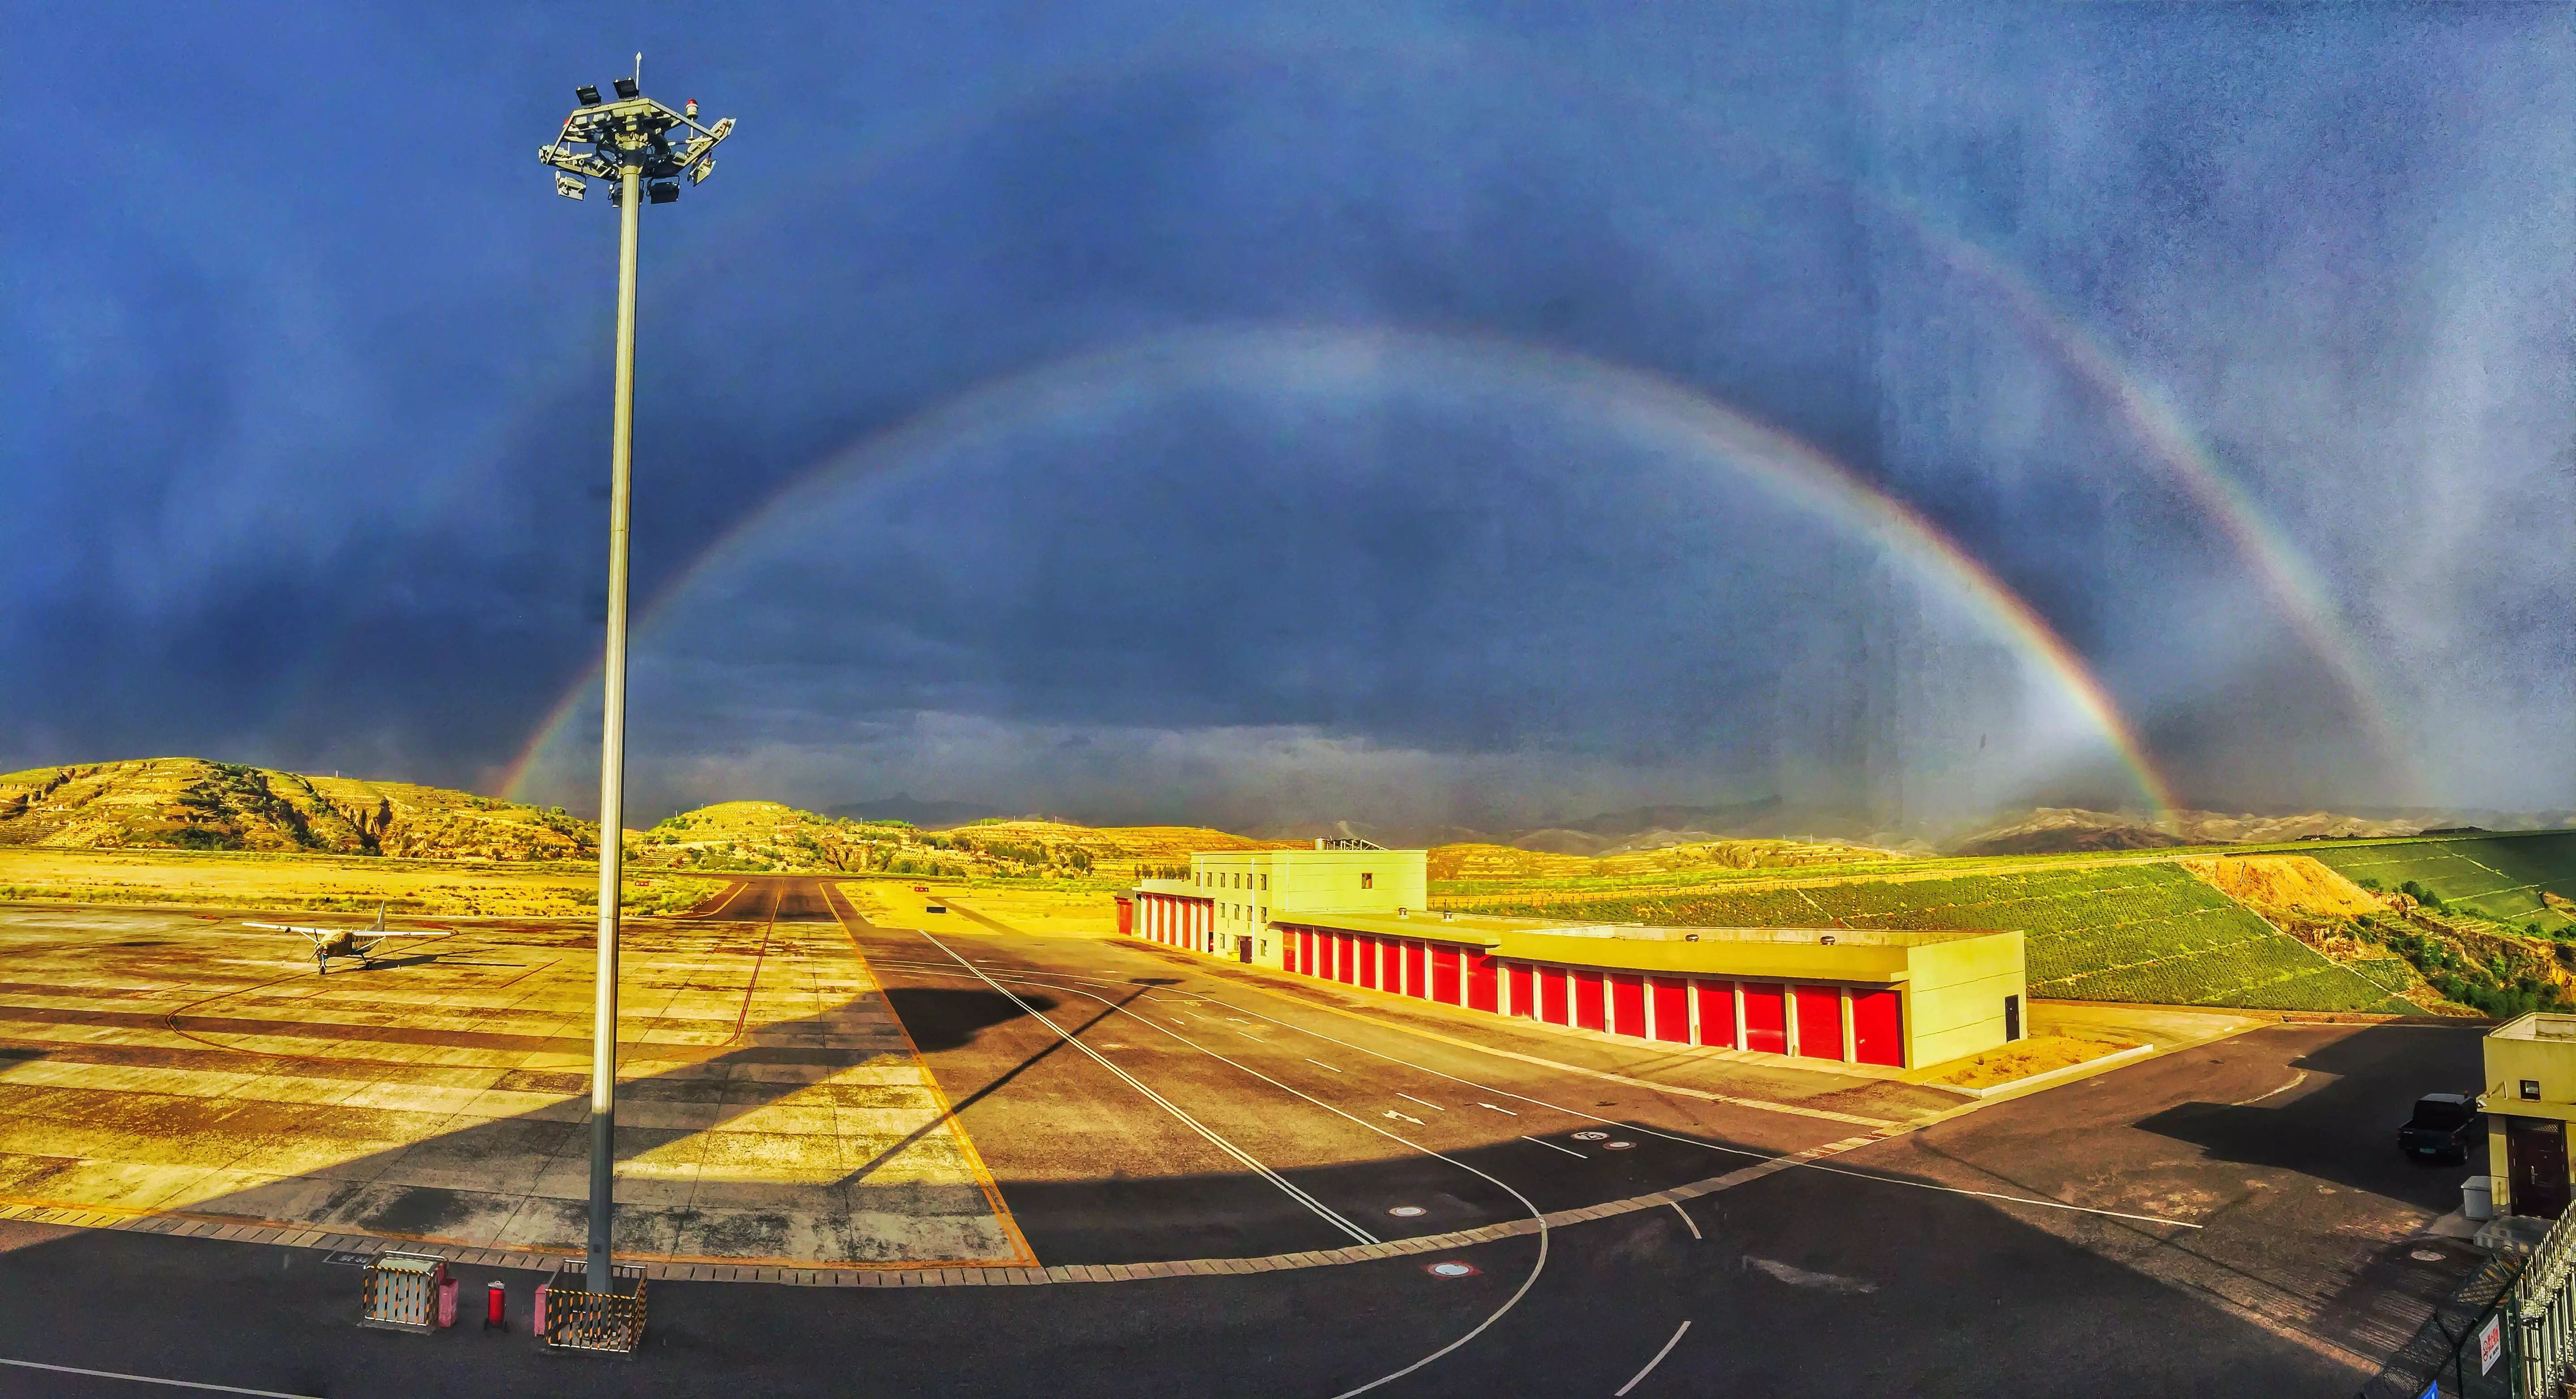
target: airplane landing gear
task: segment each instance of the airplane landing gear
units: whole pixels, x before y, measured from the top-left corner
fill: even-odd
[[[327,964],[328,956],[327,952],[316,950],[317,975],[327,975]]]

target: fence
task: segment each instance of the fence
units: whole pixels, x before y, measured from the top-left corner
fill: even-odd
[[[2358,1394],[2365,1399],[2560,1399],[2576,1369],[2576,1209],[2553,1222],[2538,1243],[2526,1251],[2505,1244],[2433,1311],[2416,1334]]]
[[[640,1268],[618,1264],[613,1269],[612,1293],[601,1294],[579,1290],[585,1278],[581,1264],[567,1264],[558,1278],[541,1289],[537,1322],[540,1336],[550,1348],[631,1353],[642,1343],[646,1319],[646,1282]]]

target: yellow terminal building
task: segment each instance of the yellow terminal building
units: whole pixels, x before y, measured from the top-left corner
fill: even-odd
[[[1662,927],[1570,923],[1428,911],[1426,853],[1345,840],[1305,849],[1193,855],[1189,878],[1143,881],[1119,900],[1119,931],[1185,950],[1367,990],[1631,1038],[1896,1069],[1918,1068],[1977,1053],[2025,1035],[2023,935],[2016,931]]]
[[[2499,1213],[2557,1217],[2571,1199],[2566,1125],[2576,1114],[2576,1016],[2530,1012],[2489,1032],[2483,1042],[2485,1088],[2479,1103],[2487,1114],[2494,1209]]]

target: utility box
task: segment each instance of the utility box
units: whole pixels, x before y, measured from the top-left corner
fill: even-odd
[[[428,1334],[441,1324],[440,1303],[445,1292],[452,1320],[452,1288],[442,1256],[386,1250],[375,1255],[364,1271],[359,1325]]]

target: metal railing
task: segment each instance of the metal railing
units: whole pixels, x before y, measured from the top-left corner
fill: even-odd
[[[624,1265],[613,1266],[613,1284],[621,1289],[604,1295],[580,1289],[585,1276],[580,1264],[570,1264],[545,1290],[541,1323],[541,1338],[550,1348],[630,1353],[641,1345],[646,1325],[646,1281],[640,1268]]]
[[[2515,1334],[2509,1344],[2517,1367],[2517,1399],[2555,1398],[2576,1364],[2576,1211],[2563,1212],[2529,1257],[2512,1289],[2510,1316]]]

